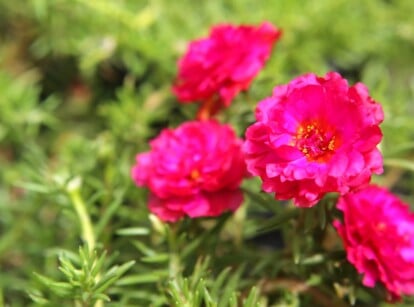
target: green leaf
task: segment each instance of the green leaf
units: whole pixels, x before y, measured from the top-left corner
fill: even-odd
[[[218,303],[218,307],[226,307],[228,303],[232,296],[234,296],[242,273],[244,269],[244,266],[241,266],[241,267],[237,269],[237,271],[231,274],[230,279],[228,279],[224,288],[221,294],[220,299]]]
[[[132,243],[140,252],[149,257],[157,254],[158,253],[154,250],[150,248],[146,245],[140,241],[134,240]]]
[[[141,227],[135,227],[131,228],[126,228],[120,229],[116,231],[116,234],[124,236],[144,236],[149,234],[150,232],[151,231],[147,228]]]
[[[257,288],[258,287],[252,287],[247,298],[243,303],[243,306],[246,307],[256,307],[258,303],[259,296],[259,292]]]
[[[215,280],[213,285],[212,288],[211,292],[214,298],[215,297],[219,297],[219,292],[222,290],[226,280],[232,268],[228,267],[221,272]]]
[[[36,303],[40,305],[44,305],[49,304],[49,300],[48,300],[40,295],[41,294],[35,293],[28,293],[29,297]],[[0,305],[2,307],[5,305]]]
[[[273,231],[274,230],[279,228],[292,219],[296,218],[299,214],[299,210],[296,208],[285,208],[284,212],[281,213],[269,219],[268,219],[262,223],[254,230],[256,231],[251,231],[251,233],[246,234],[248,238],[253,237],[257,235]]]
[[[98,260],[95,260],[92,266],[91,275],[94,276],[98,275],[99,273],[102,269],[104,263],[106,259],[106,251],[103,251],[101,255]]]
[[[410,160],[391,158],[386,158],[388,159],[384,159],[384,165],[387,166],[396,167],[411,171],[413,171],[414,173],[414,162],[413,162]]]
[[[107,225],[113,216],[121,206],[125,192],[125,190],[123,189],[117,193],[114,200],[110,203],[108,207],[100,217],[98,222],[95,228],[96,237],[99,238]]]
[[[161,253],[159,254],[151,256],[143,257],[142,256],[141,261],[142,261],[146,263],[162,263],[166,262],[170,259],[170,255],[167,253]]]
[[[165,270],[155,270],[150,273],[149,273],[133,275],[130,275],[126,277],[119,279],[116,283],[117,286],[123,286],[139,284],[152,283],[158,282],[163,280],[168,277],[169,273]]]
[[[116,274],[119,276],[120,276],[126,273],[136,262],[133,260],[132,260],[128,262],[123,264],[117,268]]]
[[[34,272],[34,276],[35,276],[37,280],[57,294],[63,296],[69,296],[72,292],[72,287],[69,283],[63,282],[57,282],[47,277]]]
[[[204,302],[206,306],[207,307],[211,307],[216,306],[212,296],[210,294],[207,288],[205,287],[203,287],[203,294]]]
[[[105,276],[93,287],[93,292],[95,293],[99,293],[103,292],[116,281],[118,280],[119,276],[109,274]]]
[[[106,295],[102,293],[96,293],[92,295],[92,298],[95,300],[100,300],[108,302],[112,301],[110,299],[110,298]]]
[[[300,260],[300,263],[303,265],[313,265],[322,263],[327,260],[326,259],[323,254],[316,254],[314,255]]]
[[[316,206],[318,210],[318,215],[319,225],[321,229],[325,229],[326,227],[327,221],[327,217],[326,204],[324,201]]]

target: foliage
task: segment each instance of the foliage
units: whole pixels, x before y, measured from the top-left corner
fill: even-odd
[[[413,204],[414,97],[413,52],[414,47],[413,0],[265,1],[244,0],[198,1],[33,0],[21,1],[0,0],[0,271],[0,306],[100,306],[306,306],[380,306],[385,298],[380,287],[372,289],[362,287],[356,270],[346,262],[340,243],[330,223],[338,214],[333,205],[335,196],[328,196],[322,205],[305,212],[260,192],[260,182],[253,177],[242,184],[246,202],[234,215],[226,214],[216,219],[184,220],[177,224],[164,224],[148,212],[146,205],[146,190],[135,188],[129,174],[136,153],[147,149],[149,140],[165,127],[174,127],[185,120],[194,118],[195,105],[179,105],[170,90],[176,71],[176,61],[183,53],[188,41],[205,35],[213,24],[224,22],[258,24],[266,19],[283,29],[283,36],[263,70],[254,81],[248,93],[239,95],[230,108],[220,115],[222,120],[232,124],[240,136],[252,121],[254,105],[270,93],[274,86],[305,72],[323,74],[329,70],[339,71],[352,82],[361,81],[367,85],[372,96],[384,106],[386,119],[382,127],[384,138],[381,148],[385,158],[385,175],[373,179]],[[406,299],[400,306],[410,306],[412,299]]]
[[[79,257],[72,256],[77,265],[71,262],[71,258],[64,254],[58,258],[60,263],[59,269],[65,276],[68,282],[60,282],[52,280],[42,275],[35,273],[35,276],[39,282],[49,289],[50,292],[60,298],[65,298],[76,299],[83,306],[88,306],[95,304],[101,300],[106,301],[110,301],[109,297],[102,293],[135,263],[131,261],[119,267],[117,266],[112,267],[102,274],[102,271],[105,260],[105,252],[98,257],[96,253],[91,254],[86,246],[79,249]],[[38,294],[32,294],[31,296],[34,301],[42,305],[46,305],[50,302]]]

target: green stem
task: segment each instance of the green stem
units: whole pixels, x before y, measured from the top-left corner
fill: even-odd
[[[69,196],[71,200],[75,210],[79,218],[81,226],[82,236],[83,240],[87,243],[89,251],[91,252],[94,250],[96,242],[92,225],[89,215],[86,209],[86,205],[80,194],[79,187],[74,189],[68,189]]]
[[[81,180],[78,176],[69,183],[66,189],[75,210],[78,216],[81,226],[82,238],[86,243],[88,247],[89,252],[92,253],[96,245],[96,241],[94,231],[91,220],[86,208],[86,205],[80,193]],[[103,301],[99,300],[95,303],[94,307],[103,307]],[[89,303],[80,303],[84,306],[89,306]],[[96,277],[98,281],[100,278],[100,273]]]
[[[178,250],[177,239],[176,234],[177,236],[177,228],[173,227],[177,225],[171,225],[168,229],[168,241],[170,257],[169,266],[169,277],[172,278],[176,278],[176,277],[180,271],[180,260]]]
[[[0,307],[4,307],[4,303],[3,292],[2,288],[0,288]]]

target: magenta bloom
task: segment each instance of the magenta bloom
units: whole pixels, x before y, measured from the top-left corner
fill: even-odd
[[[295,79],[288,84],[275,87],[272,96],[261,101],[258,105],[256,111],[257,122],[247,129],[244,149],[248,170],[254,175],[260,176],[263,181],[262,189],[267,192],[275,192],[275,198],[283,200],[293,198],[297,206],[309,207],[315,204],[328,192],[347,193],[350,189],[369,183],[372,173],[378,174],[382,172],[382,157],[376,146],[383,136],[378,125],[383,121],[383,112],[381,106],[369,97],[366,87],[360,83],[349,87],[346,80],[337,73],[332,72],[323,77],[319,77],[313,74],[306,74]]]
[[[175,221],[185,216],[195,217],[216,216],[226,211],[233,211],[237,209],[243,200],[242,194],[239,188],[241,182],[246,173],[246,168],[241,150],[242,141],[236,137],[235,133],[229,125],[222,125],[213,120],[187,122],[174,129],[166,129],[156,138],[150,142],[151,150],[137,155],[136,159],[137,163],[131,170],[131,175],[137,186],[147,186],[151,192],[149,203],[149,210],[165,221]]]
[[[242,90],[247,89],[270,55],[272,47],[282,33],[268,21],[257,27],[244,25],[238,26],[227,24],[218,25],[212,28],[209,37],[193,41],[182,59],[178,63],[178,74],[176,83],[173,89],[179,101],[184,103],[189,102],[200,101],[203,105],[198,115],[203,118],[214,114],[223,106],[229,106],[234,97]]]
[[[347,258],[363,276],[363,284],[368,287],[373,287],[377,281],[381,282],[389,292],[390,300],[398,300],[402,294],[414,295],[414,214],[410,213],[408,205],[404,203],[385,189],[372,185],[363,189],[353,192],[341,197],[337,205],[338,209],[342,211],[344,219],[343,223],[335,220],[334,225],[342,239],[347,253]]]

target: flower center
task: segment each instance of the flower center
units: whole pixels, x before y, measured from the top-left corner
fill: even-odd
[[[311,121],[303,123],[298,127],[296,135],[294,138],[294,146],[300,150],[306,157],[308,161],[317,162],[325,162],[330,159],[334,152],[339,146],[339,140],[332,129],[326,125],[318,121]]]
[[[198,170],[194,169],[195,170],[192,170],[190,174],[190,178],[195,181],[199,179],[201,174],[200,173]]]

